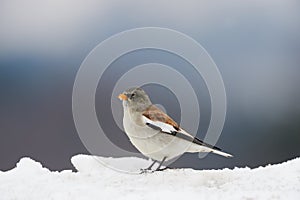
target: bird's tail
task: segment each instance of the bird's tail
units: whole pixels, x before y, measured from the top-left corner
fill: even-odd
[[[191,153],[200,152],[210,152],[226,157],[234,157],[231,154],[221,151],[222,150],[217,147],[215,147],[205,143],[199,140],[196,144],[194,141],[190,147],[189,147],[187,152],[193,152]],[[199,143],[201,142],[201,144]]]
[[[193,142],[188,144],[190,145],[188,148],[186,152],[192,152],[190,153],[201,152],[210,152],[226,157],[233,157],[232,155],[224,152],[219,148],[203,141],[196,137],[194,137],[185,131],[181,129],[181,131],[180,132],[176,132],[175,135],[176,137],[189,141]]]
[[[230,154],[219,150],[216,150],[212,149],[211,152],[228,158],[230,157],[234,157]]]

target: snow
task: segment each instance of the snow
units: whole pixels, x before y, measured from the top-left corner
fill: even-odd
[[[150,161],[139,158],[108,158],[85,155],[77,155],[72,158],[72,162],[78,172],[73,172],[69,170],[58,172],[54,172],[42,167],[41,164],[29,158],[22,158],[14,169],[4,172],[0,171],[0,200],[39,199],[67,199],[78,200],[109,199],[163,199],[172,198],[172,200],[179,199],[271,199],[297,199],[300,195],[300,158],[295,159],[281,164],[265,166],[254,169],[246,168],[242,168],[215,170],[171,169],[152,173],[140,174],[134,173],[140,168],[150,164]],[[124,171],[128,170],[127,173],[111,169],[121,167]]]

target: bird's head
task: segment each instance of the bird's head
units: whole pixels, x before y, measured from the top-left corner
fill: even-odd
[[[144,90],[138,87],[134,87],[126,90],[118,96],[119,99],[123,101],[123,106],[127,106],[132,109],[139,111],[143,111],[144,110],[152,104],[150,99],[149,97]]]

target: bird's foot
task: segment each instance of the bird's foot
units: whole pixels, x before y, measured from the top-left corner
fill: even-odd
[[[141,173],[140,171],[140,174],[153,173],[157,171],[164,171],[168,169],[173,169],[169,167],[163,167],[165,168],[161,168],[153,170],[148,168],[144,169],[140,169]]]
[[[140,174],[142,174],[153,173],[154,171],[154,170],[147,168],[145,169],[140,169]]]
[[[154,170],[157,171],[164,171],[168,169],[172,169],[169,167],[163,167],[165,168],[161,168]]]

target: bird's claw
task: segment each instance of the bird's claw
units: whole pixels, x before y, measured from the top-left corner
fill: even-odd
[[[158,171],[164,171],[168,169],[172,169],[169,167],[163,167],[165,168],[161,168],[153,170],[148,168],[144,169],[140,169],[141,173],[140,171],[140,174],[152,173]]]
[[[153,173],[154,171],[154,170],[146,168],[147,169],[140,169],[140,174]]]

